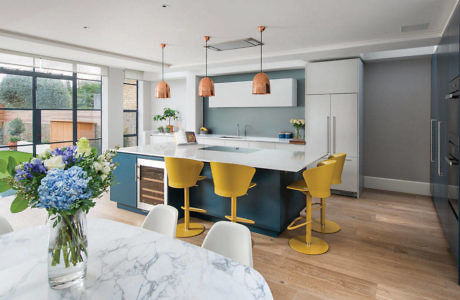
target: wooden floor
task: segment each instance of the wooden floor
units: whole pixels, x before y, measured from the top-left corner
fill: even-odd
[[[267,280],[275,299],[460,299],[460,288],[457,284],[456,269],[432,203],[429,197],[419,196],[372,190],[366,190],[360,199],[338,196],[334,196],[327,200],[327,216],[341,225],[343,230],[335,234],[326,235],[314,234],[323,238],[329,243],[330,249],[325,255],[309,256],[298,253],[289,248],[288,241],[290,237],[305,233],[303,228],[290,232],[285,232],[277,239],[253,233],[254,247],[253,251],[254,266]],[[118,209],[106,197],[100,201],[90,213],[90,216],[110,219],[138,226],[142,223],[144,216]],[[10,221],[15,230],[42,224],[46,217],[42,211],[32,209],[17,215],[10,214],[8,209],[11,198],[0,199],[0,213]],[[200,245],[205,235],[182,240]],[[198,220],[206,225],[207,230],[213,225],[209,222]]]

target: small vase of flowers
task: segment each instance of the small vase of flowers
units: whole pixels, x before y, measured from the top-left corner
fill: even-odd
[[[305,128],[305,120],[303,119],[291,119],[290,122],[294,127],[296,130],[295,139],[302,139],[300,132],[301,129]]]
[[[113,171],[117,165],[112,161],[117,152],[111,149],[98,156],[96,148],[89,148],[89,141],[85,138],[81,138],[76,145],[52,150],[17,166],[15,174],[11,179],[10,184],[16,191],[16,196],[10,207],[11,212],[15,213],[20,212],[29,207],[34,208],[43,208],[47,210],[50,226],[50,231],[48,253],[48,276],[50,287],[58,289],[68,287],[84,280],[86,275],[87,251],[88,244],[87,239],[86,216],[90,208],[95,205],[95,199],[108,190],[112,182]]]

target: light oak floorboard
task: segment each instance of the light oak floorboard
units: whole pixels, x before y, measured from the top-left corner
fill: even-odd
[[[335,234],[312,234],[326,240],[330,247],[328,253],[317,256],[310,256],[297,253],[288,247],[288,238],[305,233],[305,228],[283,232],[277,239],[252,232],[253,243],[254,268],[261,273],[269,284],[275,299],[460,299],[460,288],[457,284],[457,271],[430,197],[375,190],[366,190],[360,199],[334,195],[327,200],[327,217],[341,225],[342,230]],[[144,219],[142,215],[119,209],[104,195],[90,212],[89,217],[104,218],[140,227]],[[13,197],[0,199],[0,214],[8,219],[15,231],[44,223],[47,215],[43,210],[31,209],[19,214],[11,214],[8,209]],[[193,221],[205,224],[206,230],[199,236],[181,239],[199,246],[213,223],[194,218]],[[314,212],[314,217],[318,217],[318,212]]]

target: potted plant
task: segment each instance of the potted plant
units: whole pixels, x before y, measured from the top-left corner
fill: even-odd
[[[19,137],[15,136],[11,136],[9,139],[8,145],[10,150],[15,150],[16,152],[17,148],[17,143],[20,139]]]
[[[158,128],[157,126],[157,130],[161,133],[164,133],[165,130],[163,126],[159,126]]]
[[[155,121],[163,121],[167,120],[168,121],[168,125],[165,126],[167,132],[172,132],[174,131],[174,127],[175,126],[171,125],[171,120],[175,120],[179,118],[178,117],[179,112],[170,108],[164,108],[162,116],[161,114],[159,114],[154,116],[153,119]]]
[[[20,135],[25,131],[25,127],[23,121],[19,118],[14,118],[8,125],[8,133],[10,136],[8,145],[10,149],[15,150],[17,149],[17,142],[20,141]]]

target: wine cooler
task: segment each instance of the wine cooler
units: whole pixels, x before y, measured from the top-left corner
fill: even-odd
[[[154,205],[161,204],[167,204],[167,175],[165,165],[163,161],[150,160],[144,159],[137,159],[136,171],[137,189],[138,193],[137,197],[138,201],[137,206],[139,209],[150,210]]]

